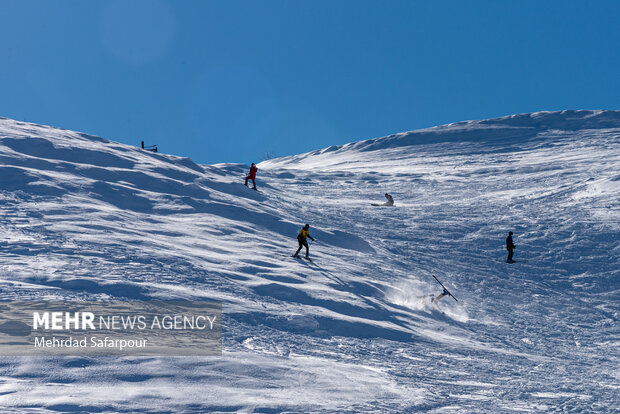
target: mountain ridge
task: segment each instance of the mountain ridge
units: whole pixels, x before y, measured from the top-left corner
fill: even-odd
[[[381,137],[368,139],[330,147],[301,154],[277,158],[261,162],[261,166],[265,168],[285,168],[290,164],[297,164],[308,160],[308,164],[323,165],[319,162],[311,162],[313,157],[319,157],[328,154],[343,154],[349,151],[355,151],[359,153],[402,148],[428,144],[459,143],[492,144],[521,143],[540,138],[547,132],[561,132],[567,135],[573,132],[586,129],[620,129],[620,111],[614,110],[565,110],[561,111],[544,111],[511,115],[495,118],[479,120],[463,121],[416,130],[402,132]]]

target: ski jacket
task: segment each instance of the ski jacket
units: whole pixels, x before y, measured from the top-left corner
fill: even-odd
[[[256,177],[257,172],[258,168],[254,165],[252,165],[249,172],[249,177],[253,179],[257,178]]]
[[[506,246],[508,250],[511,250],[515,248],[515,246],[513,242],[512,236],[508,236],[506,240]]]
[[[299,233],[297,237],[299,239],[303,241],[304,241],[308,238],[309,238],[314,241],[314,240],[309,234],[309,230],[302,228]]]

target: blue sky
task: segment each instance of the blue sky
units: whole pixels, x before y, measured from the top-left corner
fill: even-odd
[[[162,0],[56,1],[0,0],[2,14],[0,60],[0,116],[82,131],[129,144],[158,144],[162,152],[190,157],[200,163],[260,161],[266,154],[281,156],[445,123],[543,110],[580,109],[620,109],[620,1],[343,1],[166,1]]]

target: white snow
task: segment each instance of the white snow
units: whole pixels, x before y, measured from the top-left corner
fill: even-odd
[[[492,120],[459,122],[262,162],[258,166],[258,193],[241,185],[248,166],[231,164],[197,165],[189,159],[153,153],[81,133],[0,118],[0,252],[0,300],[77,299],[214,299],[223,301],[224,349],[222,357],[92,357],[0,357],[0,406],[7,412],[133,412],[137,411],[344,412],[515,412],[519,411],[610,412],[620,409],[620,329],[617,324],[620,311],[620,111],[563,111],[516,115]],[[317,241],[310,248],[314,263],[289,257],[297,247],[295,235],[306,222]],[[445,297],[434,307],[429,296],[442,293],[431,275],[435,273],[459,300]],[[505,236],[514,231],[516,264],[506,265]],[[394,208],[372,207],[387,192],[394,196]]]

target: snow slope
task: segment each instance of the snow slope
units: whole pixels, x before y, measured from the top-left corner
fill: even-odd
[[[610,412],[619,409],[620,219],[620,111],[564,111],[517,115],[493,120],[461,122],[259,163],[259,193],[241,185],[247,166],[226,164],[207,166],[194,164],[190,159],[152,153],[85,134],[0,118],[0,220],[1,232],[0,299],[138,299],[161,298],[216,299],[224,302],[224,351],[222,357],[127,358],[0,358],[0,404],[4,411],[26,412],[241,411],[505,412],[532,411]],[[291,258],[300,226],[311,223],[313,263]],[[445,298],[434,308],[428,295],[441,292],[431,275],[436,274],[460,301]],[[516,265],[506,265],[505,238],[509,229],[515,232]],[[371,207],[370,202],[382,202],[386,190],[394,196],[396,207]]]

